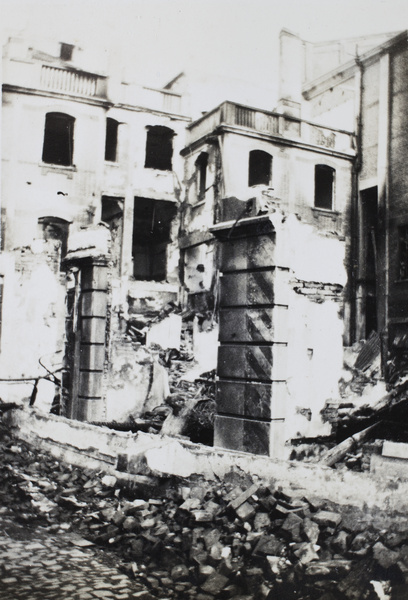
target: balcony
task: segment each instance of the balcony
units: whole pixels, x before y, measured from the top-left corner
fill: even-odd
[[[291,117],[230,102],[225,102],[206,114],[188,127],[187,146],[220,128],[230,129],[235,132],[252,132],[304,145],[321,147],[333,152],[345,153],[354,156],[355,150],[354,135],[349,132],[340,131]]]
[[[68,69],[61,68],[53,66],[41,65],[40,88],[71,95],[76,95],[88,97],[106,97],[106,91],[105,78],[94,74]]]
[[[127,84],[114,77],[108,77],[72,67],[67,67],[54,64],[46,64],[42,61],[34,61],[30,59],[16,59],[12,58],[4,60],[3,75],[4,85],[32,90],[61,94],[73,97],[79,97],[91,100],[106,100],[120,106],[143,108],[169,114],[183,116],[182,95],[166,90],[147,87],[135,84]]]
[[[4,60],[3,81],[5,85],[14,86],[33,90],[53,92],[71,96],[93,99],[106,99],[107,95],[107,81],[106,77],[73,68],[65,68],[53,65],[44,64],[40,62],[34,62],[30,60],[14,59]]]

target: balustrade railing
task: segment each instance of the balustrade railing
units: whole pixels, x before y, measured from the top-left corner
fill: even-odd
[[[90,97],[101,96],[101,90],[98,84],[100,80],[105,79],[95,75],[46,65],[42,65],[41,72],[41,86],[46,89],[66,93]]]

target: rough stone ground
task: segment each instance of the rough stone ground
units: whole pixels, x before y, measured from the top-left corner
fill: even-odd
[[[408,596],[408,520],[406,516],[333,505],[329,501],[287,496],[281,489],[263,485],[253,477],[232,473],[222,481],[210,484],[197,477],[188,479],[166,478],[147,472],[134,478],[132,486],[123,479],[66,465],[13,438],[11,432],[0,424],[0,569],[0,600],[79,600],[113,598],[212,600],[406,600]]]
[[[107,556],[88,548],[81,548],[71,543],[72,538],[67,534],[55,532],[51,527],[28,527],[17,523],[14,514],[3,506],[0,517],[0,600],[97,600],[128,600],[139,597],[143,587],[138,585],[109,561]]]

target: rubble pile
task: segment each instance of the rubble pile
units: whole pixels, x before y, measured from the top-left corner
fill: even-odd
[[[408,523],[405,517],[336,506],[324,500],[290,497],[277,487],[265,485],[248,476],[231,473],[221,482],[210,484],[199,477],[186,479],[140,475],[128,477],[117,472],[115,476],[72,467],[47,456],[16,440],[2,427],[0,470],[1,481],[0,494],[2,503],[10,507],[17,521],[28,526],[42,525],[52,531],[75,532],[79,546],[93,544],[114,552],[121,558],[124,570],[144,587],[143,599],[166,598],[206,600],[273,600],[374,600],[379,598],[406,599],[408,590]]]
[[[181,351],[173,349],[167,351],[157,348],[160,363],[167,368],[169,380],[170,395],[165,399],[165,403],[142,415],[142,419],[150,425],[146,430],[150,433],[157,433],[161,432],[189,439],[194,443],[213,444],[213,434],[215,407],[215,371],[203,372],[198,378],[194,373],[194,364],[193,355],[187,350],[188,344],[183,342]],[[192,378],[188,373],[193,373]]]

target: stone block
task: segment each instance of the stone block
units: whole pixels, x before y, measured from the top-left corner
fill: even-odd
[[[408,478],[408,461],[401,458],[395,458],[373,454],[371,457],[370,466],[370,472],[377,476],[395,479],[396,478],[404,480]]]
[[[82,299],[81,312],[82,316],[95,316],[106,317],[107,311],[107,293],[104,291],[100,291],[84,290],[82,293]]]
[[[383,442],[382,455],[388,457],[395,458],[404,459],[408,460],[408,444],[404,443],[399,443],[386,440]]]
[[[258,484],[253,484],[243,492],[230,502],[230,506],[234,509],[236,509],[249,499],[252,495],[256,494],[259,488]]]
[[[281,528],[282,534],[290,540],[294,542],[302,542],[302,528],[303,522],[302,518],[294,513],[289,513],[284,522]]]
[[[220,341],[225,343],[232,342],[287,342],[287,319],[288,311],[286,307],[280,306],[276,306],[272,308],[229,307],[220,309],[219,316],[220,335],[219,336]]]
[[[231,271],[261,267],[269,267],[275,264],[274,260],[275,250],[275,233],[268,234],[244,238],[237,240],[224,241],[221,245],[221,260],[220,262],[222,271]]]
[[[105,346],[101,344],[100,345],[92,344],[82,344],[80,351],[80,361],[82,369],[97,370],[102,371],[104,367],[105,357]]]
[[[101,399],[96,399],[82,398],[79,394],[78,401],[78,405],[76,419],[81,421],[96,422],[101,422],[106,421],[106,409],[104,401]]]
[[[203,591],[210,594],[215,595],[219,594],[228,583],[228,578],[220,574],[216,573],[209,576],[201,587]]]
[[[275,380],[285,381],[287,372],[287,346],[282,344],[247,346],[229,344],[227,345],[221,345],[218,350],[218,373],[219,377],[229,379],[236,379],[258,380],[268,382]]]
[[[102,393],[102,382],[103,374],[100,372],[84,371],[80,371],[79,390],[79,396],[89,398],[100,398]]]
[[[105,343],[105,338],[106,322],[104,318],[94,317],[89,318],[81,318],[81,342],[100,344]]]
[[[398,552],[389,549],[380,542],[377,542],[373,547],[373,556],[376,561],[382,568],[387,569],[398,563],[399,557]]]
[[[222,380],[217,382],[216,387],[216,402],[218,412],[230,414],[243,415],[264,419],[270,418],[275,419],[284,418],[285,414],[285,404],[287,400],[287,392],[286,383],[282,381],[278,381],[270,383],[243,382],[228,380]]]
[[[340,514],[330,511],[321,510],[316,513],[312,516],[312,520],[316,522],[319,526],[328,527],[337,527],[341,522],[342,518]]]
[[[220,280],[220,308],[231,307],[261,305],[269,306],[274,305],[278,305],[287,306],[289,301],[289,287],[287,282],[288,276],[286,270],[271,268],[267,270],[240,272],[232,272],[224,273]]]
[[[94,265],[82,269],[81,274],[81,287],[82,291],[89,290],[97,290],[106,291],[108,284],[108,268],[105,266]]]
[[[259,421],[242,419],[217,415],[215,418],[214,445],[232,450],[236,450],[254,453],[255,454],[269,455],[269,442],[270,428],[269,423]]]

